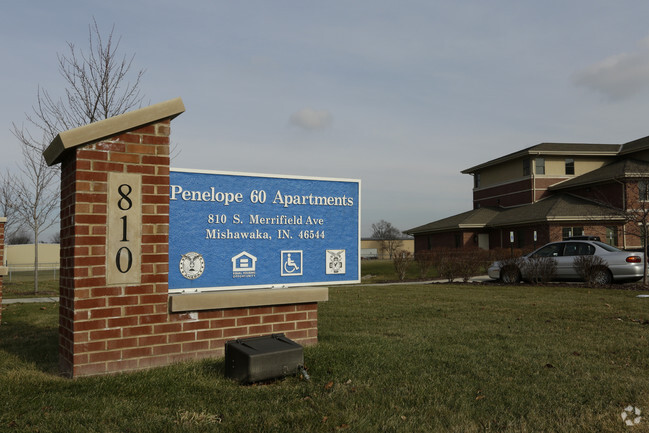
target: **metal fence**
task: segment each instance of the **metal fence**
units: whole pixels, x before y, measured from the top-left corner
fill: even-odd
[[[12,282],[12,278],[14,280],[19,278],[23,280],[27,278],[33,278],[33,273],[35,268],[33,264],[28,265],[15,265],[7,266],[8,273],[4,278],[4,282]],[[38,268],[38,274],[39,278],[56,279],[58,278],[60,269],[59,263],[39,263]]]

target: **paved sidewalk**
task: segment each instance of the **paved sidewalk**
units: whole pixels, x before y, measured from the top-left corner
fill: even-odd
[[[45,297],[43,298],[22,298],[2,299],[2,305],[8,304],[25,303],[45,303],[56,302],[60,301],[58,297]]]
[[[448,283],[447,279],[434,279],[436,280],[416,281],[406,281],[402,282],[394,281],[396,282],[376,283],[364,283],[362,282],[356,285],[368,286],[389,285],[400,285],[419,284],[426,285],[424,284],[443,283]],[[468,280],[469,283],[476,283],[490,281],[494,281],[487,275],[483,275],[479,276],[475,276]],[[460,283],[464,281],[460,278],[454,280],[454,282]]]

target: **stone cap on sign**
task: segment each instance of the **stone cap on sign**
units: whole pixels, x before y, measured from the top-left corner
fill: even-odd
[[[6,223],[7,219],[6,217],[0,217],[0,223]]]
[[[328,301],[328,287],[297,287],[295,288],[255,289],[222,291],[186,294],[174,294],[170,296],[170,311],[174,313],[179,312],[248,307],[321,302]]]
[[[140,127],[167,118],[172,119],[184,112],[185,108],[181,98],[177,98],[122,114],[113,117],[59,133],[43,153],[46,163],[51,166],[60,162],[63,154],[68,150],[79,146],[99,141]]]

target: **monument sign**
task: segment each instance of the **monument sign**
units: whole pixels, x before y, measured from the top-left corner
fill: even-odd
[[[354,180],[171,169],[170,178],[169,287],[171,293],[201,292],[228,289],[245,289],[358,283],[360,274],[360,181]]]
[[[61,254],[59,336],[60,371],[66,376],[76,377],[139,370],[189,360],[223,356],[227,341],[281,332],[302,346],[318,343],[318,303],[328,301],[328,285],[359,281],[359,233],[360,181],[170,170],[169,148],[171,121],[186,110],[181,99],[177,98],[60,133],[43,153],[48,165],[61,164]],[[0,217],[0,260],[3,221]]]

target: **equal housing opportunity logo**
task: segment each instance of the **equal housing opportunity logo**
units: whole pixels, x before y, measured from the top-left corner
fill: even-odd
[[[248,278],[255,277],[256,273],[256,267],[257,257],[247,252],[244,251],[231,258],[232,264],[232,274],[233,278]]]

